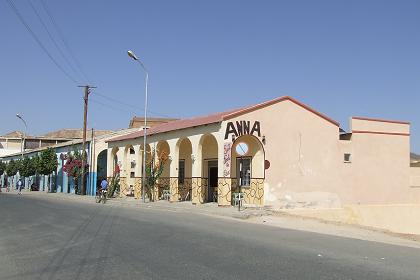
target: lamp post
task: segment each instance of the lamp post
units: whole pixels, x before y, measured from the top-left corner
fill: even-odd
[[[139,60],[137,56],[130,50],[127,52],[129,57],[138,62],[145,72],[146,76],[145,77],[145,98],[144,119],[144,125],[143,129],[144,133],[143,140],[143,165],[142,186],[142,201],[145,202],[145,194],[144,189],[145,191],[146,163],[146,149],[147,127],[147,115],[148,93],[148,79],[149,75],[147,70],[141,60]]]
[[[18,112],[16,115],[17,119],[18,118],[22,121],[25,127],[25,132],[23,134],[21,145],[21,156],[23,160],[23,155],[25,148],[24,149],[26,139],[27,129],[28,129],[27,126],[26,122],[23,118]]]
[[[22,121],[25,127],[25,131],[22,135],[21,146],[21,158],[23,162],[23,156],[25,148],[25,144],[27,131],[28,128],[27,127],[26,121],[23,118],[18,112],[16,115],[17,119],[18,118]],[[19,174],[21,174],[20,172]]]

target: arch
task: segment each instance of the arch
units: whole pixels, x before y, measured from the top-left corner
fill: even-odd
[[[215,136],[211,134],[205,134],[200,138],[198,152],[200,153],[199,157],[201,162],[201,176],[203,181],[202,185],[201,194],[199,194],[204,202],[216,202],[218,193],[218,144],[217,140]]]
[[[144,146],[142,143],[139,148],[138,157],[139,161],[140,159],[139,165],[141,168],[140,177],[144,176],[143,175],[143,158]],[[146,163],[150,161],[151,159],[151,148],[150,144],[146,144]]]
[[[179,154],[179,161],[184,160],[185,162],[185,177],[187,178],[191,178],[192,176],[192,145],[191,141],[187,138],[182,138],[178,140],[177,145],[178,150]]]
[[[126,176],[129,177],[131,172],[134,172],[134,168],[136,163],[135,152],[134,147],[131,145],[127,145],[124,150],[124,165],[123,167],[125,171]]]
[[[168,157],[170,154],[170,148],[168,142],[164,140],[160,140],[162,141],[159,141],[156,147],[156,154],[159,159],[164,152]],[[164,178],[169,178],[170,176],[170,165],[171,163],[169,159],[165,162],[161,177]]]
[[[114,176],[116,172],[119,171],[120,166],[119,165],[119,161],[120,159],[118,157],[119,148],[118,147],[114,147],[111,152],[112,158],[112,173]],[[117,169],[118,166],[118,171]]]
[[[189,138],[182,138],[178,140],[176,145],[178,152],[178,162],[176,163],[178,167],[177,169],[178,171],[177,178],[178,176],[178,192],[180,200],[191,200],[192,188],[192,169],[193,161],[192,148],[192,144]]]
[[[102,179],[106,179],[107,177],[107,170],[108,154],[106,149],[104,149],[98,154],[97,159],[97,168],[96,166],[97,179],[96,186],[98,186],[98,181],[99,183]]]
[[[250,135],[242,135],[236,139],[232,145],[231,154],[231,168],[232,188],[232,192],[240,192],[244,193],[244,204],[263,205],[265,170],[265,152],[264,147],[260,140],[256,136]],[[235,151],[239,143],[244,143],[248,145],[248,150],[244,155],[240,155]]]
[[[265,170],[264,166],[265,156],[265,151],[262,143],[256,136],[252,135],[243,135],[235,139],[232,145],[231,156],[232,163],[231,164],[231,178],[237,178],[237,160],[241,158],[251,158],[252,165],[251,166],[251,178],[265,178]],[[246,154],[242,156],[238,155],[236,151],[236,148],[239,143],[246,143],[248,146],[248,150]]]
[[[135,150],[133,146],[131,145],[126,145],[124,152],[124,174],[126,178],[125,180],[126,182],[126,189],[124,192],[122,189],[122,193],[125,193],[126,196],[134,196],[134,191],[136,172],[135,167],[137,163],[136,158]]]

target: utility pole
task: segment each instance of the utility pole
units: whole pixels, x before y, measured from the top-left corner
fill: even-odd
[[[88,102],[88,98],[90,93],[90,89],[95,88],[97,87],[93,86],[86,85],[84,86],[77,86],[79,87],[83,87],[84,89],[84,109],[83,128],[83,132],[82,153],[82,172],[81,181],[82,179],[81,186],[81,193],[82,195],[86,195],[85,174],[85,165],[86,157],[87,155],[85,151],[86,147],[86,138],[87,122]]]

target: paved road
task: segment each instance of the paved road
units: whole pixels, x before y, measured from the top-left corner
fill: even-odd
[[[283,229],[190,213],[153,209],[124,207],[113,204],[100,205],[95,203],[60,200],[54,200],[54,195],[37,196],[0,193],[0,279],[171,279],[394,279],[420,279],[420,250],[411,248]]]

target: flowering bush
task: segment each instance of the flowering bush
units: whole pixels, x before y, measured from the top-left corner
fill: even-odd
[[[69,176],[73,177],[75,186],[75,192],[79,194],[78,185],[78,181],[79,179],[82,175],[82,160],[83,158],[82,153],[76,150],[72,153],[68,153],[66,158],[67,158],[65,163],[63,167],[63,171]],[[86,160],[85,161],[84,160],[85,164],[84,170],[86,175],[89,166]]]

